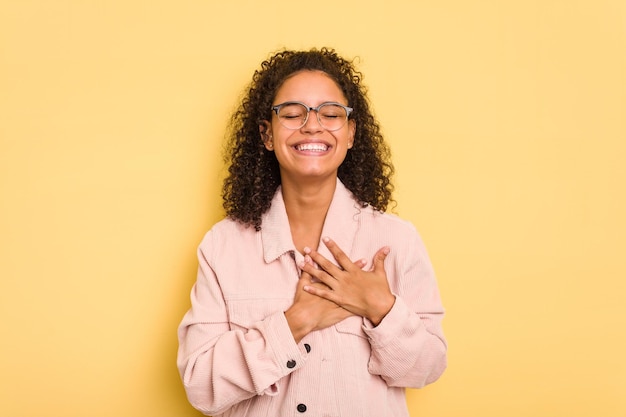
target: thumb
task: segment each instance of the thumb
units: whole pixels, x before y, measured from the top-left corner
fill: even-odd
[[[384,261],[389,253],[390,252],[390,248],[386,246],[378,250],[376,254],[375,253],[373,261],[372,270],[373,272],[377,272],[382,270],[384,273]]]
[[[312,281],[312,276],[308,273],[302,270],[298,281],[297,286],[301,287],[305,285],[310,284]]]

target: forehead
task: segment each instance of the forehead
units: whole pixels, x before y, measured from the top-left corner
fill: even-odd
[[[346,104],[346,99],[342,91],[335,81],[325,72],[319,71],[303,70],[292,75],[286,79],[276,92],[275,103],[279,103],[287,101],[300,101],[311,106],[315,106],[324,102],[334,101]]]

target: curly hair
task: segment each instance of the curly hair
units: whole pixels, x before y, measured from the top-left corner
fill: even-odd
[[[348,100],[348,105],[354,109],[350,116],[357,123],[353,146],[338,169],[338,177],[363,207],[370,205],[378,211],[385,211],[390,203],[393,186],[390,179],[394,172],[389,148],[383,138],[380,127],[370,110],[366,88],[361,84],[362,74],[356,70],[352,62],[341,57],[332,49],[325,48],[306,51],[281,50],[260,64],[261,68],[255,71],[252,81],[239,107],[231,117],[224,159],[228,169],[228,174],[224,181],[222,190],[223,206],[228,217],[248,226],[253,226],[260,231],[262,215],[269,209],[273,197],[281,181],[278,162],[274,153],[265,149],[259,130],[262,120],[271,120],[271,106],[278,90],[286,79],[292,75],[303,70],[318,70],[324,72],[334,80]]]

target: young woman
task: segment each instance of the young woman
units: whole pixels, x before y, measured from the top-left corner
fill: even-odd
[[[224,184],[223,195],[227,218],[216,224],[200,243],[198,277],[191,294],[192,305],[179,327],[178,367],[191,405],[208,416],[408,416],[404,387],[419,388],[438,379],[446,367],[446,343],[441,326],[443,312],[435,277],[422,241],[412,224],[384,212],[390,202],[392,165],[378,125],[370,110],[360,76],[351,63],[326,48],[320,50],[279,52],[266,61],[254,75],[246,96],[232,120],[232,133],[228,149],[229,175]]]

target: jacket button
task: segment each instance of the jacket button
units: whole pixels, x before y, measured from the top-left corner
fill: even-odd
[[[305,404],[298,404],[297,407],[297,411],[301,413],[302,413],[306,412],[307,408]]]
[[[296,365],[296,361],[294,360],[289,360],[286,365],[287,367],[287,368],[291,369],[295,367]]]
[[[310,345],[305,343],[304,346],[308,354],[311,350],[311,346]]]

